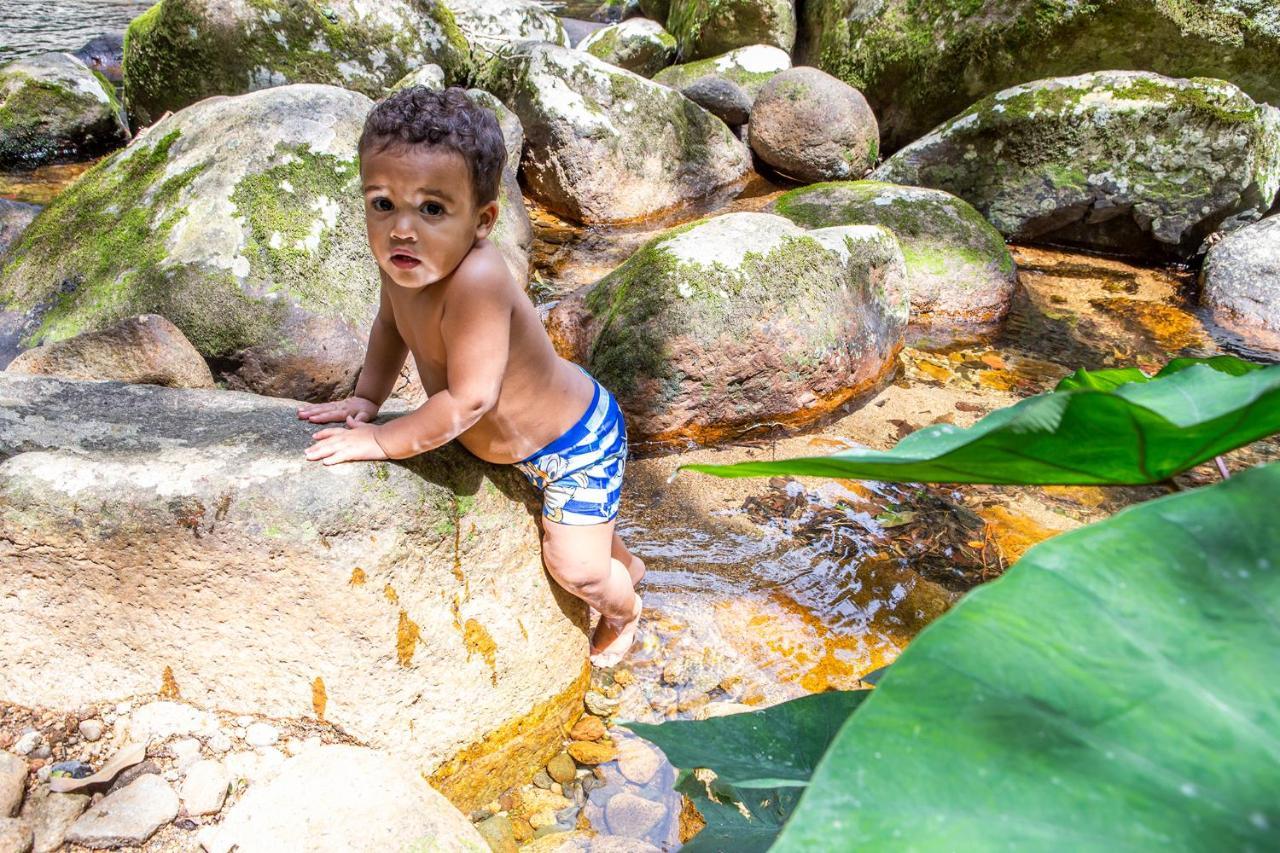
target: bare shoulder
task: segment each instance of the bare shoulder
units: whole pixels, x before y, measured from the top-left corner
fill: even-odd
[[[484,239],[471,249],[449,278],[448,301],[460,298],[471,299],[482,296],[490,300],[513,303],[519,291],[501,252],[496,245]]]

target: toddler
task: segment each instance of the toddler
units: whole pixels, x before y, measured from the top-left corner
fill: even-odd
[[[369,246],[381,273],[380,303],[354,396],[340,401],[301,407],[297,416],[312,423],[343,423],[317,432],[305,458],[328,465],[350,461],[408,458],[457,439],[469,452],[489,462],[515,465],[542,494],[542,556],[553,579],[601,613],[591,646],[593,664],[611,667],[623,658],[635,637],[642,601],[633,589],[645,572],[644,563],[629,552],[615,530],[627,445],[623,418],[612,395],[582,369],[558,357],[529,298],[513,279],[498,248],[487,239],[498,215],[497,197],[506,154],[497,118],[455,87],[439,92],[413,86],[386,98],[370,112],[358,145]],[[428,399],[419,409],[384,424],[372,423],[391,391],[408,353],[412,353]]]

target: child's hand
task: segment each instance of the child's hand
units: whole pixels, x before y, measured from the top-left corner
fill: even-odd
[[[364,422],[369,422],[376,418],[380,407],[371,401],[364,398],[354,396],[339,401],[303,406],[298,411],[299,419],[307,420],[312,423],[325,423],[345,421],[349,418]]]
[[[327,428],[313,435],[313,444],[304,452],[308,461],[321,461],[327,466],[348,461],[368,461],[387,460],[387,456],[375,438],[378,427],[348,416],[346,420],[346,427]]]

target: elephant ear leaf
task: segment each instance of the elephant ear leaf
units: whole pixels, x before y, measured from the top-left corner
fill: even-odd
[[[829,849],[833,838],[855,839],[859,849],[1280,849],[1280,681],[1273,676],[1280,649],[1280,463],[1239,473],[1223,483],[1145,503],[1033,547],[1003,577],[972,592],[915,638],[837,735],[773,849],[784,852]]]
[[[858,448],[830,456],[681,467],[721,476],[808,475],[900,482],[960,482],[1006,484],[1080,484],[1103,485],[1148,484],[1163,481],[1215,456],[1280,431],[1280,365],[1261,367],[1227,357],[1207,360],[1179,360],[1151,379],[1136,370],[1079,372],[1063,382],[1065,387],[993,412],[965,430],[946,424],[927,427],[904,438],[896,448],[884,452]]]

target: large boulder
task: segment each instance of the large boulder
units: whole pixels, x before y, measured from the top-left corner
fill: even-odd
[[[0,308],[21,314],[25,322],[23,346],[43,344],[107,326],[133,314],[156,313],[172,321],[206,358],[215,359],[232,387],[299,399],[324,400],[350,393],[362,362],[365,337],[377,303],[378,271],[368,252],[355,146],[371,103],[364,95],[328,86],[297,85],[204,101],[163,120],[59,195],[8,253],[0,279]]]
[[[1211,247],[1207,254],[1202,272],[1202,291],[1201,302],[1209,308],[1215,322],[1266,348],[1280,351],[1280,216],[1272,216],[1231,233]]]
[[[86,159],[123,145],[130,137],[123,107],[110,83],[75,57],[66,53],[48,53],[0,66],[0,168],[31,168],[57,160]]]
[[[682,62],[711,57],[745,46],[761,44],[773,45],[789,53],[795,44],[797,24],[794,0],[671,0],[665,21],[667,28],[677,40]]]
[[[325,83],[378,97],[385,87],[427,62],[441,65],[450,81],[464,76],[469,64],[469,46],[443,0],[328,0],[324,3],[226,2],[219,0],[163,0],[131,22],[124,43],[125,103],[142,125],[156,121],[166,111],[175,111],[213,95],[234,95],[290,83]]]
[[[752,45],[733,50],[719,56],[667,67],[653,76],[655,81],[672,87],[731,125],[745,124],[749,119],[751,107],[763,86],[777,73],[792,66],[788,52],[770,45]]]
[[[866,181],[821,183],[793,190],[776,199],[771,209],[808,229],[860,224],[881,225],[894,233],[903,251],[911,303],[912,324],[990,323],[1005,315],[1017,284],[1015,265],[1001,235],[974,208],[959,198],[938,190]]]
[[[584,223],[632,220],[703,198],[720,188],[743,179],[750,169],[750,154],[723,123],[671,89],[614,66],[584,52],[548,44],[523,44],[505,54],[501,59],[502,98],[520,117],[527,138],[522,170],[530,194],[554,213]]]
[[[878,386],[892,371],[909,313],[903,255],[891,233],[873,225],[804,230],[782,217],[763,213],[731,213],[670,230],[647,244],[603,280],[560,301],[548,318],[549,329],[561,353],[585,365],[616,395],[628,419],[628,432],[637,446],[711,443],[765,427],[809,424]]]
[[[545,6],[533,0],[447,0],[448,8],[453,14],[459,28],[470,44],[473,51],[487,53],[512,42],[529,41],[544,41],[569,47],[569,37],[556,15]]]
[[[588,670],[585,607],[553,586],[542,567],[531,493],[513,469],[488,465],[453,446],[401,463],[352,463],[326,468],[302,457],[316,427],[296,419],[295,403],[234,392],[0,376],[0,660],[6,702],[63,710],[157,691],[164,685],[195,705],[284,718],[322,718],[354,738],[403,757],[462,809],[473,808],[530,776],[561,748],[562,729],[580,711]]]
[[[596,31],[586,37],[577,47],[609,63],[649,78],[672,63],[676,50],[676,40],[658,22],[643,18],[632,18]]]
[[[752,107],[749,128],[750,145],[759,157],[775,169],[802,182],[859,178],[874,164],[879,153],[879,133],[876,119],[860,92],[819,69],[808,67],[796,67],[779,72],[763,86]]]
[[[1255,102],[1230,83],[1206,79],[1182,80],[1141,72],[1109,71],[1028,83],[992,95],[899,152],[872,173],[871,179],[943,189],[972,204],[1009,239],[1057,242],[1133,254],[1192,254],[1208,234],[1223,225],[1256,220],[1270,207],[1280,185],[1280,110]]]
[[[126,319],[101,331],[89,332],[64,340],[26,350],[17,356],[5,369],[11,373],[29,375],[52,375],[81,380],[109,380],[160,385],[169,387],[212,388],[214,383],[209,367],[179,329],[160,315],[147,314]]]
[[[803,23],[797,61],[821,67],[864,92],[880,120],[886,151],[894,151],[986,95],[1026,81],[1105,69],[1136,69],[1183,77],[1203,76],[1230,80],[1254,98],[1280,105],[1280,20],[1265,0],[1200,0],[1193,5],[1167,0],[1080,3],[1076,0],[1006,0],[981,6],[957,2],[920,3],[915,0],[825,0],[803,4]]]
[[[489,849],[481,835],[462,813],[428,785],[412,766],[380,751],[343,745],[317,747],[289,760],[272,780],[252,787],[208,836],[205,846],[209,853],[274,853],[285,850],[381,853],[385,851],[431,851],[435,853],[486,853]]]

